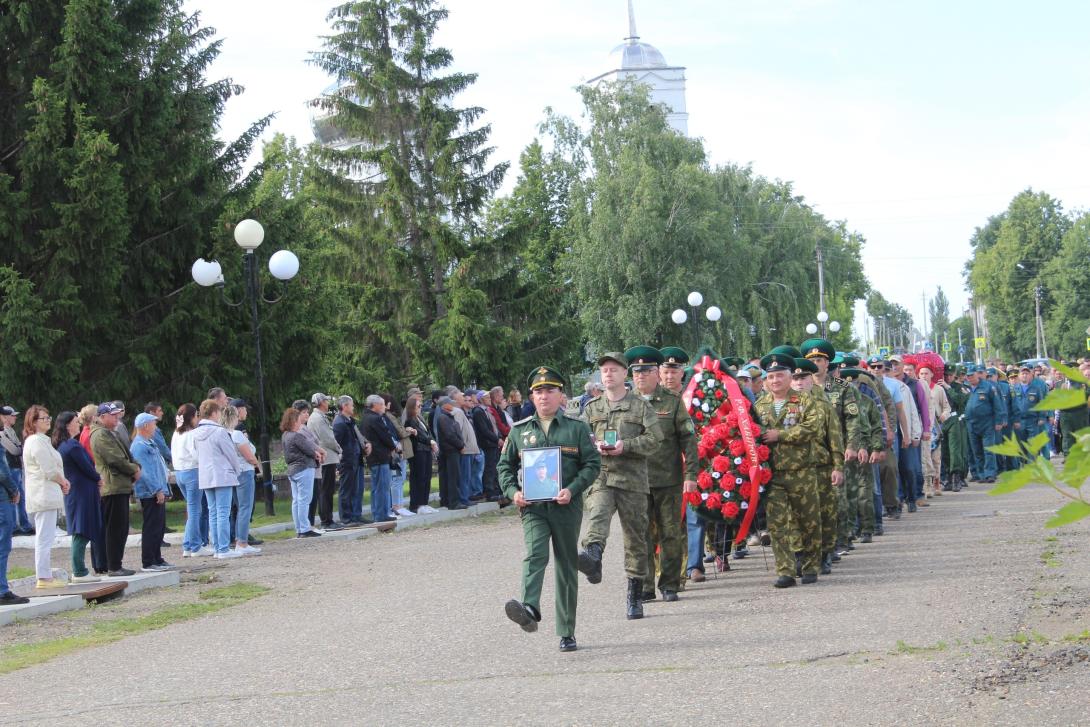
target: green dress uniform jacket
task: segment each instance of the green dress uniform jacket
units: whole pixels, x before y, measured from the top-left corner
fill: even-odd
[[[556,634],[561,637],[575,636],[578,587],[578,540],[582,519],[583,494],[596,479],[600,466],[600,457],[585,422],[569,418],[559,411],[546,432],[537,414],[514,424],[501,452],[497,469],[501,489],[511,499],[520,489],[521,449],[538,447],[561,447],[562,486],[572,492],[571,502],[563,506],[555,502],[532,503],[520,509],[526,552],[522,568],[522,601],[540,615],[540,599],[545,569],[548,563],[550,542],[554,553]]]
[[[838,426],[840,427],[842,443],[848,448],[857,450],[863,447],[862,436],[858,422],[859,412],[859,393],[845,381],[829,375],[823,387],[825,398],[833,406]]]

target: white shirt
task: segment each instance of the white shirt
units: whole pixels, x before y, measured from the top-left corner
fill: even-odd
[[[198,461],[196,447],[193,437],[193,430],[189,430],[183,433],[174,432],[170,442],[172,465],[176,471],[198,469]]]
[[[251,454],[256,456],[256,448],[250,440],[245,432],[236,429],[231,431],[231,437],[236,446],[241,447],[249,447]],[[255,467],[251,464],[240,454],[241,471],[254,471]]]

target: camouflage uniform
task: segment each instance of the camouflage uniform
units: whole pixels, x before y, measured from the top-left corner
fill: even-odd
[[[801,547],[801,562],[803,575],[816,575],[819,569],[821,528],[816,477],[814,470],[814,450],[820,437],[823,418],[822,410],[812,396],[792,390],[777,416],[771,392],[764,392],[754,405],[757,420],[763,431],[779,430],[779,440],[771,445],[772,453],[770,461],[773,477],[766,494],[768,528],[771,534],[777,574],[793,578],[795,574],[795,554],[791,548],[796,534]]]
[[[822,556],[832,551],[836,544],[838,505],[838,490],[845,490],[844,486],[837,487],[832,484],[832,473],[835,469],[844,472],[844,442],[841,422],[838,418],[836,409],[828,397],[827,391],[815,386],[810,393],[821,408],[823,417],[822,434],[818,439],[814,448],[814,462],[817,473],[817,489],[819,500],[821,531],[820,543]],[[854,429],[857,415],[852,415]],[[858,406],[853,402],[853,406],[858,413]],[[802,550],[800,543],[796,550]]]
[[[860,532],[874,534],[876,525],[874,467],[868,462],[861,462],[857,459],[847,464],[846,483],[849,494],[847,499],[850,503],[841,534],[847,531],[849,535],[853,532],[857,518]],[[861,446],[871,453],[882,452],[885,448],[885,436],[881,415],[875,403],[865,395],[860,394],[858,398],[860,407],[859,425],[862,438]]]
[[[647,458],[656,452],[662,440],[662,432],[655,409],[636,394],[630,391],[618,402],[610,402],[606,396],[595,397],[586,404],[584,415],[594,436],[601,442],[606,430],[616,430],[623,445],[622,455],[603,457],[599,476],[588,492],[585,501],[588,526],[581,545],[585,548],[595,542],[604,550],[609,535],[610,523],[615,512],[619,514],[623,534],[625,570],[629,579],[648,580],[647,545],[649,492]]]
[[[687,555],[687,533],[682,518],[682,480],[696,480],[698,472],[698,460],[694,425],[679,395],[659,386],[652,394],[645,398],[656,413],[663,437],[659,446],[647,459],[648,482],[649,486],[648,511],[647,557],[649,569],[655,565],[659,574],[658,585],[659,590],[678,591]],[[643,586],[645,591],[654,591],[654,585],[648,577]],[[656,544],[660,550],[656,564]]]

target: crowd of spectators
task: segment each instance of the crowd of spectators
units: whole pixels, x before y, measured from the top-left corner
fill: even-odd
[[[243,399],[230,399],[222,388],[212,388],[202,402],[179,405],[168,441],[161,427],[164,407],[152,401],[127,426],[123,401],[110,401],[60,413],[55,421],[44,407],[34,404],[24,414],[10,405],[0,409],[0,605],[26,602],[11,591],[5,576],[13,535],[34,536],[36,589],[56,589],[71,583],[95,583],[105,576],[126,577],[136,573],[123,564],[134,504],[141,514],[140,571],[152,572],[176,568],[163,557],[168,505],[175,487],[186,505],[181,557],[231,559],[262,552],[249,531],[262,463],[246,429],[249,408]],[[384,522],[435,512],[430,503],[433,473],[439,473],[439,506],[457,510],[485,500],[509,504],[500,491],[497,472],[498,455],[513,422],[533,413],[516,389],[506,395],[500,386],[484,391],[448,386],[425,401],[421,389],[410,388],[403,403],[386,394],[367,395],[359,417],[352,396],[334,397],[321,393],[294,402],[280,417],[281,446],[292,498],[291,517],[297,538],[315,538],[328,530]],[[61,515],[71,539],[69,579],[56,578],[51,556]],[[371,519],[364,516],[364,487],[370,482]]]

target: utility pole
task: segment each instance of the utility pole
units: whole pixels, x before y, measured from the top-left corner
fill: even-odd
[[[1039,283],[1035,288],[1035,313],[1036,343],[1036,358],[1041,358],[1043,343],[1043,329],[1040,310],[1040,306],[1042,295],[1042,287]]]
[[[921,293],[923,316],[921,330],[921,335],[925,341],[929,340],[927,335],[928,331],[928,313],[926,291],[922,291]]]
[[[973,326],[974,348],[974,363],[981,363],[979,350],[976,347],[976,340],[979,336],[977,318],[978,310],[973,300],[969,299],[971,318]]]
[[[824,301],[824,288],[823,265],[823,256],[819,241],[816,245],[816,258],[818,270],[819,298],[819,312],[826,312]],[[822,333],[822,337],[826,339],[826,321],[820,321]]]

